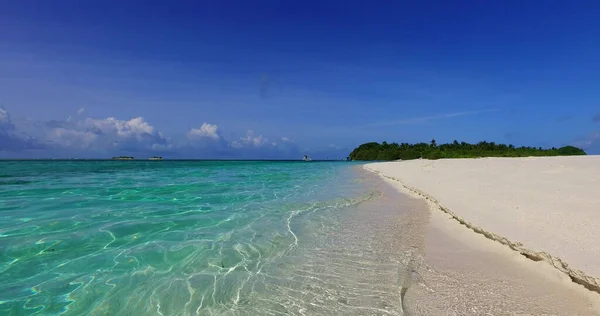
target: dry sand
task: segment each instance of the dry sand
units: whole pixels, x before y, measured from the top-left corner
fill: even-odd
[[[491,239],[498,241],[536,261],[544,261],[567,275],[573,280],[595,291],[600,291],[600,156],[580,156],[576,157],[509,158],[462,159],[432,161],[420,160],[366,164],[365,168],[378,172],[385,178],[395,181],[398,187],[406,192],[426,198],[434,209],[442,210],[459,222]]]
[[[425,201],[402,194],[395,188],[399,183],[389,180],[384,182],[395,184],[391,186],[376,178],[374,173],[367,173],[363,179],[364,184],[370,186],[381,196],[361,204],[353,211],[342,213],[335,221],[336,225],[328,224],[326,239],[333,247],[327,251],[326,260],[322,262],[315,258],[307,258],[318,274],[312,274],[309,269],[303,269],[303,275],[329,279],[331,288],[317,293],[336,293],[332,296],[341,299],[344,304],[328,304],[329,310],[309,308],[306,315],[403,315],[407,316],[470,315],[599,315],[600,296],[574,283],[564,274],[544,263],[531,261],[505,246],[474,233],[442,212],[429,209]]]
[[[534,262],[505,246],[472,231],[443,212],[429,209],[424,200],[410,197],[393,189],[399,185],[396,181],[386,180],[393,185],[388,189],[378,186],[383,197],[364,204],[357,220],[361,223],[353,230],[356,237],[365,227],[370,234],[360,237],[372,241],[371,248],[386,253],[390,250],[401,258],[399,279],[402,285],[400,289],[402,310],[389,310],[392,315],[426,316],[449,315],[600,315],[600,296],[572,282],[567,275],[542,262]],[[385,284],[389,278],[393,278],[388,271],[372,269],[381,284]],[[406,295],[402,297],[402,289],[407,287]]]

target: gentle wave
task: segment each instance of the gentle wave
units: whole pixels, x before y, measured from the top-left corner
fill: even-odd
[[[0,173],[23,182],[0,189],[1,206],[0,235],[0,312],[19,314],[108,314],[112,315],[145,314],[180,315],[202,313],[234,313],[254,302],[267,300],[268,288],[280,282],[280,265],[295,254],[300,244],[309,240],[310,227],[324,224],[324,215],[355,206],[379,196],[380,192],[360,186],[349,164],[336,163],[174,162],[111,162],[13,162],[4,164]]]

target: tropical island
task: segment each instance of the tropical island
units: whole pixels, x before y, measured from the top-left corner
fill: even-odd
[[[541,156],[563,156],[586,155],[585,151],[579,148],[572,146],[567,146],[556,148],[544,149],[540,147],[516,147],[512,145],[500,144],[493,142],[482,141],[475,144],[455,141],[451,143],[443,144],[437,144],[434,139],[429,143],[418,143],[414,144],[404,143],[388,143],[384,141],[383,143],[373,142],[365,143],[359,146],[352,151],[349,156],[349,160],[373,161],[408,160],[423,158],[432,160],[446,158],[470,158],[493,157],[518,157]]]
[[[116,157],[112,157],[112,160],[134,160],[134,157],[128,156],[120,156]]]

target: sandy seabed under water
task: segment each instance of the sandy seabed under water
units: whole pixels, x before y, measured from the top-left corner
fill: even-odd
[[[599,315],[597,308],[598,296],[571,282],[567,276],[539,262],[534,262],[497,243],[476,234],[440,212],[432,211],[424,201],[401,193],[388,182],[369,172],[356,168],[361,182],[377,193],[374,197],[340,211],[309,214],[306,220],[297,218],[298,226],[290,226],[299,235],[297,248],[280,261],[278,265],[261,274],[253,283],[253,291],[241,301],[235,314],[256,315],[277,315],[282,314],[305,315]]]
[[[119,250],[119,258],[100,256],[109,262],[105,273],[108,281],[87,282],[75,296],[61,295],[55,299],[69,298],[79,302],[79,310],[68,308],[64,314],[117,315],[318,315],[597,315],[594,302],[600,302],[598,296],[571,282],[568,277],[540,262],[534,262],[501,245],[475,233],[446,216],[443,212],[430,209],[424,200],[405,195],[390,182],[356,165],[343,171],[343,177],[333,176],[334,181],[298,192],[313,195],[323,189],[324,194],[307,204],[293,198],[290,203],[273,200],[273,204],[258,203],[254,210],[259,216],[241,212],[253,220],[223,221],[219,227],[224,233],[213,243],[204,243],[205,233],[196,226],[199,217],[185,219],[187,224],[170,233],[195,234],[189,238],[167,239],[160,235],[141,243],[141,248],[130,256],[121,256],[124,250]],[[77,284],[63,277],[35,288],[41,296],[51,289],[72,292]],[[130,276],[129,269],[113,270],[112,262],[128,267],[136,262],[134,254],[162,269],[138,269]],[[185,243],[200,244],[198,253],[177,255]],[[92,260],[76,266],[86,273],[97,260]],[[93,289],[112,288],[110,295],[102,296]],[[49,304],[40,314],[56,314]],[[86,304],[78,299],[97,299],[97,304]],[[286,171],[290,168],[278,166],[272,170]],[[258,194],[272,187],[261,188],[259,181]],[[337,170],[318,167],[317,171]],[[13,314],[28,314],[15,309]],[[298,194],[293,189],[285,194]],[[277,178],[272,186],[278,188]],[[177,249],[163,247],[177,245]],[[131,231],[140,230],[134,226]]]

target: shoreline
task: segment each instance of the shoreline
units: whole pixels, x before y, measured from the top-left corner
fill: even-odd
[[[600,279],[589,272],[570,266],[572,261],[585,262],[585,258],[595,260],[592,249],[592,255],[587,254],[582,261],[568,259],[580,259],[581,253],[567,252],[566,256],[547,251],[544,246],[531,241],[520,242],[513,236],[524,236],[528,234],[535,234],[535,230],[514,233],[519,227],[519,218],[521,211],[505,214],[510,212],[495,213],[491,218],[504,216],[505,225],[496,225],[497,230],[488,228],[490,220],[485,218],[491,211],[482,211],[481,202],[487,199],[497,202],[495,210],[508,209],[507,202],[515,204],[517,209],[525,194],[508,193],[513,195],[513,200],[507,201],[502,205],[494,195],[494,188],[498,181],[494,182],[493,176],[484,172],[491,167],[498,172],[512,173],[522,171],[526,168],[535,169],[533,165],[541,165],[546,174],[559,175],[562,168],[571,171],[576,169],[574,161],[589,165],[590,161],[600,163],[600,157],[584,156],[584,158],[561,157],[541,158],[496,158],[441,160],[436,161],[424,160],[365,164],[363,168],[397,184],[393,186],[411,196],[423,199],[429,204],[429,208],[436,212],[441,211],[451,217],[454,221],[487,238],[504,245],[533,261],[543,261],[568,276],[574,282],[593,292],[600,293]],[[505,196],[508,190],[520,191],[519,183],[505,183],[501,189]],[[492,189],[485,191],[473,186],[480,181]],[[475,205],[469,210],[465,210],[466,206],[457,200],[467,200]],[[545,186],[534,183],[538,192],[548,188],[548,182]],[[521,208],[523,212],[527,212],[528,203],[522,203]],[[450,190],[445,196],[439,190]],[[470,182],[465,180],[469,175],[474,178]],[[531,228],[521,223],[520,228]],[[535,182],[529,174],[529,183]],[[583,199],[593,206],[595,202]],[[500,160],[505,166],[498,166]],[[439,195],[444,197],[440,202]]]
[[[386,250],[403,254],[399,272],[399,293],[403,315],[600,315],[600,296],[574,283],[564,274],[542,262],[534,262],[500,244],[473,232],[444,213],[430,208],[427,201],[401,190],[396,182],[380,177],[375,173],[363,170],[383,183],[381,198],[371,201],[364,205],[364,210],[374,216],[374,207],[387,209],[396,214],[395,219],[376,220],[378,230],[383,229],[386,242],[381,244]],[[396,222],[391,228],[389,222]]]
[[[437,307],[441,305],[444,310],[455,310],[454,315],[481,315],[486,311],[490,315],[600,315],[600,295],[572,282],[568,276],[542,261],[533,261],[499,243],[479,234],[474,234],[468,227],[459,224],[448,214],[430,209],[429,223],[426,231],[427,239],[424,255],[430,269],[422,271],[426,280],[432,285],[433,291],[422,296],[422,300]],[[465,297],[470,298],[458,304],[438,303],[454,297]]]

